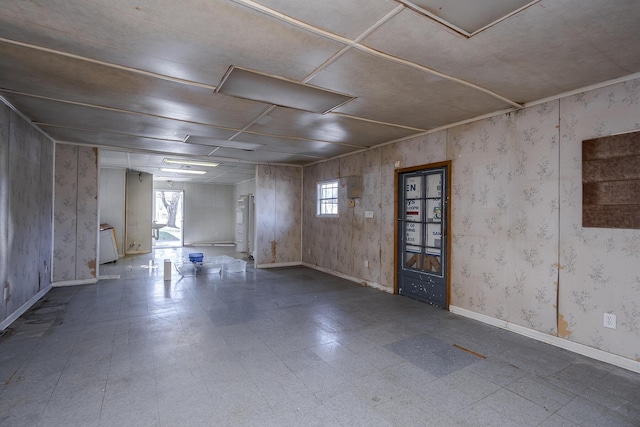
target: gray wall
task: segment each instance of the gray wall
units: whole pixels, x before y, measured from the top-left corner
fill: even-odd
[[[119,256],[124,256],[125,242],[124,238],[125,228],[125,193],[126,171],[123,169],[114,169],[100,168],[100,196],[99,200],[100,210],[100,223],[107,223],[114,227],[118,244],[118,252]]]
[[[50,285],[52,250],[52,225],[53,157],[53,143],[3,103],[0,103],[0,289],[9,286],[8,298],[5,302],[0,290],[0,323],[15,313],[32,298]]]
[[[132,171],[127,173],[126,180],[125,241],[125,253],[129,254],[142,253],[148,253],[152,251],[152,229],[153,175],[141,172]]]
[[[255,196],[256,190],[256,179],[254,178],[249,180],[236,184],[234,190],[234,200],[237,200],[239,196],[244,195],[254,194]]]
[[[183,182],[172,182],[171,186],[166,182],[157,180],[154,184],[154,190],[184,190],[184,224],[183,237],[185,245],[199,243],[232,242],[235,237],[235,215],[234,186],[230,185],[202,184]]]

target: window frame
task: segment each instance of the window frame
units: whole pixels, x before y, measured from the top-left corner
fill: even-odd
[[[339,179],[334,179],[318,182],[316,186],[316,217],[325,218],[335,218],[339,217]],[[322,213],[322,206],[335,206],[335,213]],[[325,190],[335,190],[335,198],[332,193],[329,197],[322,197]],[[327,205],[326,201],[335,201]]]

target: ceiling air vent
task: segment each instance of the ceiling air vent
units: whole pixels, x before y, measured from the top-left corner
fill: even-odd
[[[279,77],[275,77],[238,67],[231,66],[216,89],[217,92],[237,97],[279,106],[297,109],[314,113],[325,114],[354,99],[354,97],[309,85],[296,82]]]
[[[191,135],[187,135],[184,141],[185,143],[202,145],[209,146],[215,148],[219,147],[235,149],[247,151],[254,151],[264,145],[263,144],[242,142],[241,141],[227,140],[217,139],[197,136]]]

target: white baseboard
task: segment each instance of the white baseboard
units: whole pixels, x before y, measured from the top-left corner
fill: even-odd
[[[389,293],[393,293],[393,289],[390,289],[378,283],[364,280],[364,279],[342,273],[326,268],[315,265],[309,263],[303,262],[302,265],[319,271],[357,283],[363,286],[365,286],[380,290]]]
[[[455,306],[450,306],[449,309],[452,313],[498,327],[564,349],[629,370],[635,372],[640,373],[640,362],[610,353],[552,335],[547,334],[519,325]]]
[[[120,279],[121,276],[119,275],[101,275],[96,279],[101,280],[105,280]]]
[[[4,320],[0,324],[0,331],[4,330],[8,327],[31,307],[47,293],[52,287],[52,285],[48,285],[46,288],[42,289],[21,306],[14,312]]]
[[[302,265],[302,263],[300,262],[285,262],[283,263],[276,263],[260,264],[254,267],[257,268],[263,269],[272,268],[298,266]]]
[[[98,277],[93,279],[78,280],[66,281],[55,282],[51,285],[54,287],[58,287],[75,286],[81,285],[94,284],[98,282]]]

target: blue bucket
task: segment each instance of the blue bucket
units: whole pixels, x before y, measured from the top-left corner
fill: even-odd
[[[187,256],[189,256],[189,261],[192,262],[203,262],[203,253],[191,253]]]

